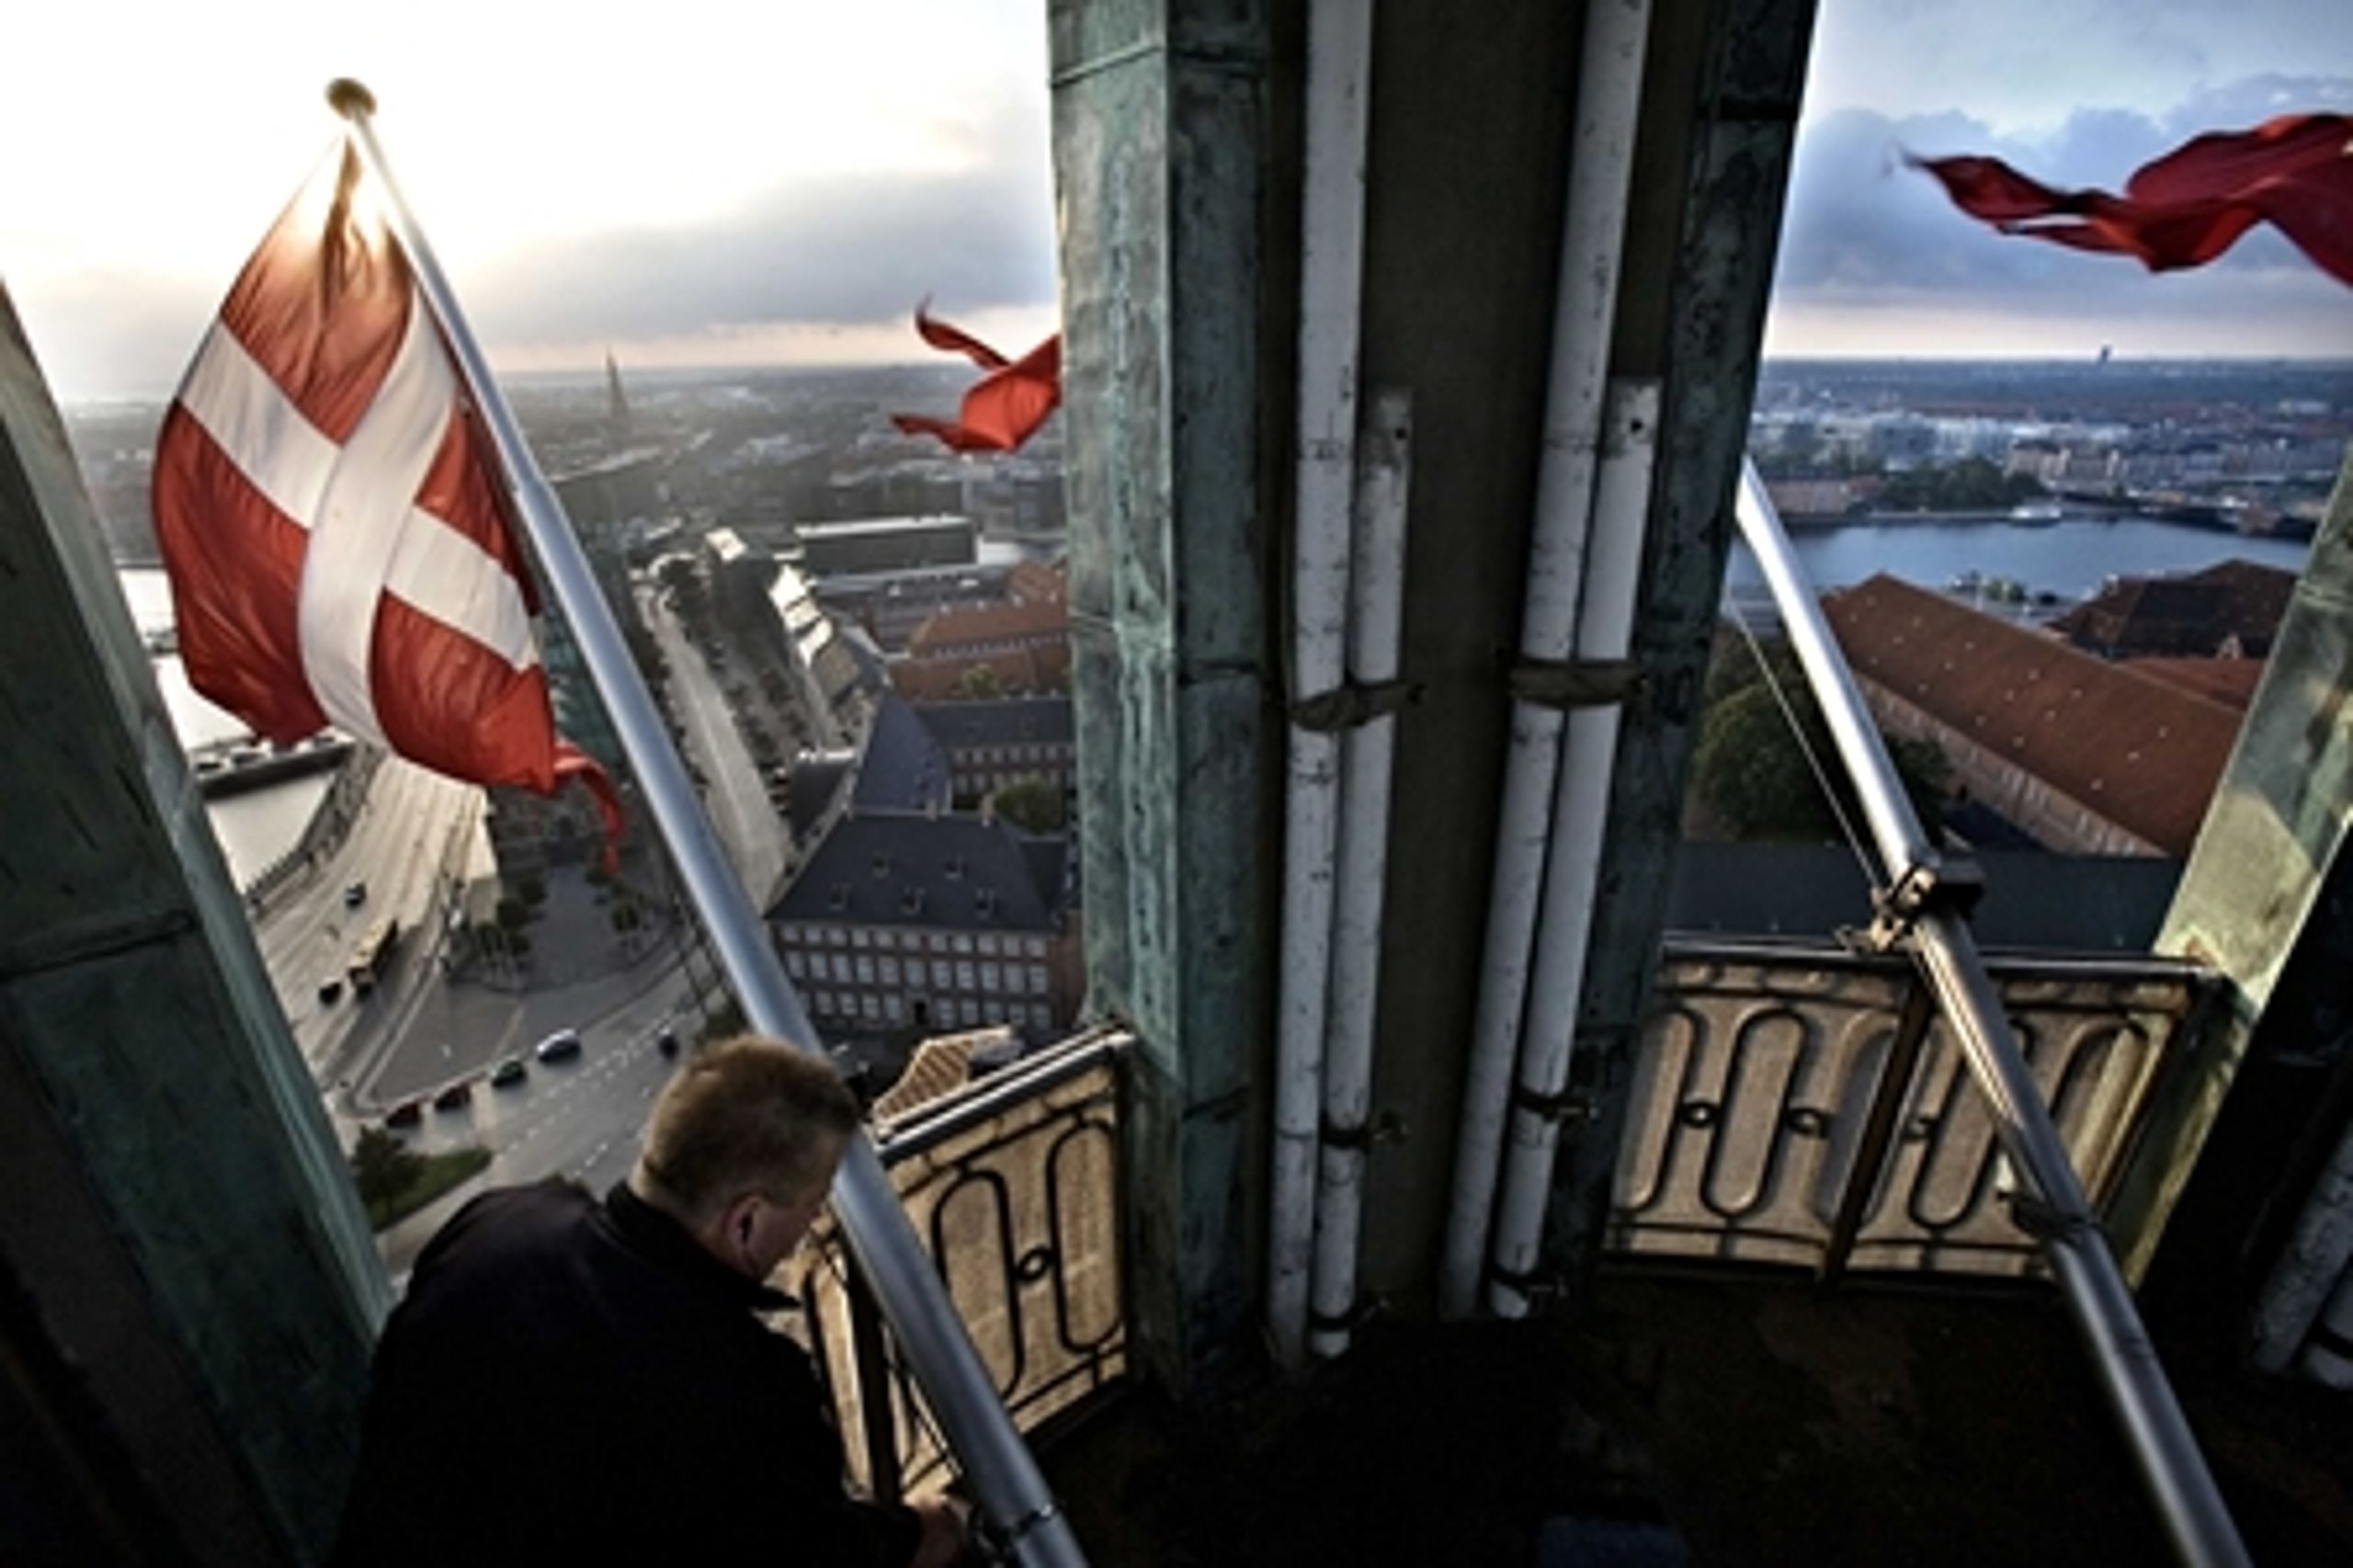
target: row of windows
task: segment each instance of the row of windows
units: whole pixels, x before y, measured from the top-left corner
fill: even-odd
[[[919,987],[993,994],[1007,992],[1043,995],[1048,990],[1046,966],[1041,963],[1024,964],[967,960],[935,960],[909,959],[904,961],[891,955],[804,953],[789,949],[785,955],[787,972],[792,979],[845,984],[901,986]]]
[[[857,926],[790,925],[779,927],[779,940],[788,952],[794,949],[843,948],[920,952],[970,954],[976,950],[983,956],[1045,958],[1047,950],[1047,938],[985,933],[976,936],[960,932],[902,930]]]
[[[914,1000],[893,994],[858,994],[820,990],[810,994],[812,1014],[828,1020],[890,1028],[912,1021],[929,1027],[950,1028],[978,1028],[996,1024],[1029,1025],[1041,1030],[1053,1027],[1051,1009],[1043,1003],[1023,1004],[948,998],[929,1000],[921,1017],[915,1015]]]
[[[1068,773],[1063,769],[1008,768],[1003,771],[957,772],[953,777],[952,788],[960,794],[977,794],[1000,786],[1032,779],[1068,787]]]
[[[1072,748],[1067,742],[1054,744],[1034,744],[962,746],[952,748],[952,759],[957,766],[997,764],[1029,761],[1061,760],[1069,756]]]

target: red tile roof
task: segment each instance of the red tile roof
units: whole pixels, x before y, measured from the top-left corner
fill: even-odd
[[[2177,686],[2245,713],[2267,664],[2258,658],[2140,658],[2126,661],[2126,667],[2136,673]]]
[[[1881,575],[1825,599],[1824,609],[1858,675],[2168,854],[2187,854],[2235,737],[2239,715],[2222,704],[2081,652],[2045,633],[1984,614],[1897,579]]]

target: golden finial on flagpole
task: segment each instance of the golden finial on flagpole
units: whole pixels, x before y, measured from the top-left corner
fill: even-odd
[[[364,85],[353,78],[338,77],[329,84],[326,92],[328,101],[336,113],[347,119],[372,116],[376,108],[376,102],[372,94]]]

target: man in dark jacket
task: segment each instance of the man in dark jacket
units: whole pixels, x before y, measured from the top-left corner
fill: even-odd
[[[882,1507],[845,1493],[842,1448],[806,1354],[756,1316],[790,1304],[765,1283],[814,1221],[859,1114],[831,1065],[773,1041],[745,1038],[701,1052],[680,1070],[654,1108],[640,1165],[602,1200],[563,1180],[491,1191],[468,1203],[427,1245],[378,1349],[359,1467],[335,1561],[344,1565],[640,1562],[929,1567],[952,1561],[963,1542],[961,1517],[945,1502]]]

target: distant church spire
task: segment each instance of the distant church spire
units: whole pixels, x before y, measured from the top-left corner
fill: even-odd
[[[632,419],[614,356],[608,348],[606,358],[608,390],[608,434],[609,446],[616,451],[630,446],[632,435]]]

